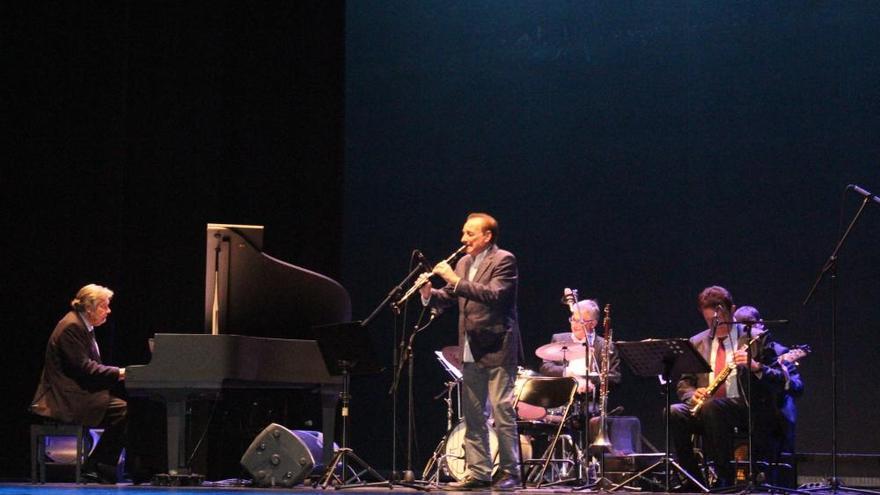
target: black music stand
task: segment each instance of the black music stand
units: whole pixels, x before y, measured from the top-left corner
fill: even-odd
[[[343,376],[343,389],[341,396],[342,433],[340,446],[334,454],[318,484],[325,489],[333,480],[337,482],[336,489],[370,486],[392,486],[389,482],[358,456],[347,445],[347,437],[349,422],[350,380],[351,375],[375,374],[382,371],[382,367],[375,359],[368,330],[361,322],[357,321],[313,327],[313,332],[328,371],[332,376]],[[360,470],[345,480],[346,470],[349,463],[357,465]],[[359,481],[366,472],[377,480],[373,482]],[[335,475],[336,467],[341,464],[341,477]],[[333,439],[324,439],[325,442]]]
[[[665,491],[670,492],[670,466],[704,492],[709,493],[708,489],[678,463],[670,458],[669,412],[673,381],[685,373],[706,373],[710,371],[709,365],[687,338],[674,338],[672,339],[650,339],[634,342],[625,342],[619,341],[615,343],[622,360],[626,362],[635,375],[643,377],[651,377],[662,376],[665,383],[666,408],[665,419],[665,453],[664,457],[648,467],[613,486],[609,491],[614,491],[641,477],[664,463]]]

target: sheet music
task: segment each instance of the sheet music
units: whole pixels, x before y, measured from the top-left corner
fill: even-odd
[[[449,374],[457,381],[462,380],[462,373],[443,356],[442,351],[434,351],[437,358]]]

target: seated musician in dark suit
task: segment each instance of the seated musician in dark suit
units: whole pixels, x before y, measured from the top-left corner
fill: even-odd
[[[597,303],[590,299],[584,299],[571,306],[572,312],[569,318],[570,332],[555,333],[551,339],[551,343],[571,343],[572,355],[567,361],[543,359],[539,372],[546,376],[573,376],[579,383],[579,393],[587,407],[572,414],[576,419],[573,424],[576,429],[580,429],[586,415],[590,415],[588,437],[584,440],[587,444],[596,437],[599,427],[598,392],[600,385],[599,369],[601,370],[605,354],[606,339],[597,335],[595,330],[600,319],[600,311]],[[615,352],[612,342],[608,371],[609,390],[611,384],[618,384],[621,380],[619,355]],[[584,344],[588,352],[583,351]]]
[[[71,310],[58,322],[49,339],[45,355],[45,362],[40,381],[31,406],[31,411],[37,415],[68,423],[78,423],[88,427],[99,427],[104,429],[101,439],[83,466],[83,476],[88,480],[109,483],[116,482],[115,470],[121,451],[124,446],[127,420],[127,402],[113,394],[111,390],[125,379],[125,369],[102,364],[100,352],[94,334],[94,329],[104,324],[111,311],[109,306],[114,292],[103,286],[89,284],[80,289],[71,303]]]
[[[588,360],[584,353],[578,349],[573,349],[573,355],[579,356],[568,359],[568,363],[544,359],[541,365],[540,374],[547,376],[568,376],[575,377],[579,383],[578,393],[594,392],[599,385],[599,373],[604,358],[606,341],[603,337],[596,335],[595,330],[600,318],[600,309],[594,300],[586,299],[580,301],[572,306],[573,312],[569,318],[570,332],[557,333],[552,336],[551,343],[569,342],[582,345],[586,343],[589,350],[590,375],[586,374]],[[619,384],[621,378],[619,367],[620,360],[618,354],[613,352],[613,343],[609,366],[609,383]]]
[[[778,413],[778,429],[774,431],[774,453],[795,453],[795,427],[797,419],[797,410],[795,399],[803,394],[804,386],[797,367],[793,363],[797,360],[790,356],[790,349],[776,342],[772,343],[774,352],[777,356],[778,365],[786,380],[783,388],[783,392],[777,395],[776,406]],[[764,330],[759,311],[751,306],[741,306],[734,314],[734,320],[745,323],[752,323],[754,331]]]
[[[711,373],[683,375],[678,384],[678,395],[681,403],[672,405],[669,412],[671,433],[679,463],[695,478],[700,479],[701,473],[694,453],[693,434],[701,435],[704,458],[714,466],[717,487],[728,486],[733,482],[734,468],[731,463],[735,431],[746,432],[748,423],[747,380],[751,377],[751,389],[753,424],[753,451],[759,455],[769,448],[767,444],[777,423],[778,413],[776,402],[784,390],[787,379],[777,362],[776,345],[754,328],[749,336],[744,325],[731,323],[736,308],[729,292],[724,287],[712,286],[703,290],[698,297],[698,308],[709,328],[691,337],[690,341],[712,367]],[[730,365],[734,366],[725,380],[715,380]],[[750,341],[751,358],[750,362],[746,348]],[[691,412],[697,403],[701,404],[696,412]]]

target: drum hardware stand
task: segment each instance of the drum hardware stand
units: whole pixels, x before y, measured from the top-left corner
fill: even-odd
[[[837,243],[828,259],[822,267],[813,285],[803,302],[803,306],[807,306],[825,275],[830,273],[831,315],[831,364],[830,368],[832,381],[831,392],[831,462],[832,469],[831,476],[818,486],[812,486],[801,491],[810,492],[824,492],[829,491],[833,494],[839,491],[872,494],[878,494],[878,491],[863,489],[858,489],[844,486],[837,475],[837,460],[838,456],[837,441],[837,426],[838,422],[837,407],[837,374],[836,370],[837,348],[837,314],[838,310],[837,299],[837,269],[840,251],[852,230],[863,212],[869,201],[880,203],[880,199],[857,186],[850,184],[845,190],[853,189],[864,197],[860,207]]]
[[[574,481],[585,480],[585,484],[577,486],[573,490],[585,490],[595,487],[595,483],[590,483],[590,459],[588,450],[585,446],[589,445],[590,395],[589,391],[590,375],[589,371],[592,365],[592,356],[590,352],[589,333],[584,342],[579,344],[572,342],[573,345],[577,344],[584,348],[586,360],[585,375],[576,377],[584,379],[587,387],[584,394],[584,400],[579,401],[577,409],[584,420],[583,431],[576,436],[576,441],[572,441],[573,451],[577,473],[575,478],[554,481],[543,486],[547,486]],[[570,362],[567,356],[566,348],[562,349],[562,376],[568,376],[567,372]],[[529,473],[527,479],[531,480],[535,473],[533,468]],[[572,304],[570,308],[574,315],[577,308]],[[543,480],[539,476],[535,481],[540,484]],[[573,293],[575,300],[577,296],[576,289]]]
[[[441,397],[445,394],[447,398],[443,399],[447,406],[447,429],[431,457],[428,461],[422,473],[422,478],[429,486],[434,487],[440,483],[440,477],[444,461],[448,455],[445,452],[448,439],[455,425],[453,420],[454,414],[452,394],[454,389],[458,386],[458,381],[449,381],[445,383],[447,390],[434,398],[437,399]]]
[[[357,455],[348,447],[349,407],[351,397],[350,388],[350,378],[353,373],[362,374],[375,374],[383,369],[375,362],[368,330],[363,322],[352,322],[314,327],[314,333],[326,366],[331,375],[342,377],[343,390],[340,395],[342,423],[341,444],[328,464],[324,473],[316,484],[325,489],[332,483],[336,483],[335,489],[371,486],[379,486],[392,487],[390,483]],[[357,465],[360,470],[347,479],[345,477],[349,464]],[[369,474],[378,481],[372,483],[360,481],[363,474]],[[340,464],[342,476],[337,476],[335,472]],[[347,345],[340,345],[341,341]]]
[[[587,477],[588,484],[575,488],[574,491],[594,490],[609,491],[616,484],[605,476],[606,469],[605,464],[605,456],[610,450],[610,444],[606,447],[589,445],[586,451],[586,456],[591,458],[593,454],[599,456],[597,478],[594,482],[589,482],[589,470]],[[589,419],[587,422],[588,437],[589,439]]]
[[[662,376],[665,386],[665,453],[664,457],[648,467],[611,487],[608,491],[615,491],[620,488],[626,488],[629,483],[642,477],[660,466],[664,466],[665,492],[670,492],[670,474],[673,469],[686,478],[704,493],[708,494],[709,490],[670,456],[670,417],[669,410],[671,403],[672,381],[685,373],[705,373],[710,371],[709,365],[694,347],[688,339],[680,339],[651,339],[635,342],[617,341],[617,348],[622,358],[637,376],[648,377]]]
[[[590,332],[586,333],[583,344],[586,358],[585,363],[585,373],[584,377],[586,384],[585,397],[581,405],[581,414],[584,419],[583,432],[579,437],[582,447],[578,448],[580,459],[580,476],[586,483],[573,489],[575,491],[581,491],[597,489],[607,489],[611,481],[604,478],[604,462],[600,463],[599,467],[598,480],[591,481],[591,446],[590,435],[591,407],[593,400],[593,395],[588,388],[591,383],[591,371],[594,365],[593,360],[592,345]],[[563,362],[566,367],[568,362]],[[604,461],[604,454],[601,460]]]

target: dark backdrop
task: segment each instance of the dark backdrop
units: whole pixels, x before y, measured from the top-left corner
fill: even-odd
[[[538,368],[532,350],[566,327],[560,291],[567,286],[612,305],[616,339],[688,336],[702,328],[694,297],[704,286],[717,283],[732,289],[736,303],[757,305],[766,316],[794,321],[776,331],[779,341],[811,344],[815,352],[801,366],[808,390],[800,403],[799,450],[829,451],[830,302],[827,279],[808,308],[801,303],[859,198],[841,193],[848,182],[877,190],[879,44],[875,33],[880,7],[869,2],[847,4],[764,2],[713,3],[477,2],[419,2],[144,3],[131,1],[100,8],[52,4],[4,8],[2,44],[16,76],[7,81],[3,212],[9,236],[4,244],[3,321],[10,350],[2,366],[9,399],[3,402],[3,477],[23,477],[27,466],[26,406],[36,385],[48,334],[78,287],[96,281],[117,290],[112,318],[99,333],[107,359],[125,365],[146,361],[146,338],[156,332],[201,330],[205,222],[266,224],[266,250],[277,257],[328,274],[349,288],[356,317],[365,318],[407,271],[410,250],[420,248],[435,261],[453,252],[467,211],[488,210],[501,220],[500,244],[519,255],[520,313],[529,367]],[[871,401],[879,391],[870,365],[876,343],[879,211],[870,206],[840,256],[838,364],[841,451],[876,452],[878,430]],[[454,317],[443,317],[416,341],[414,405],[418,436],[417,471],[444,431],[446,410],[436,396],[446,378],[431,352],[455,341]],[[377,468],[391,466],[390,373],[354,380],[352,447]],[[646,439],[662,448],[657,384],[628,375],[611,400],[641,418]],[[379,356],[390,367],[394,320],[386,309],[370,326]]]
[[[340,2],[121,2],[107,6],[74,5],[61,2],[6,6],[2,17],[5,59],[12,61],[16,76],[5,84],[12,112],[4,112],[12,152],[5,156],[3,214],[11,235],[4,244],[3,321],[9,349],[3,362],[3,384],[9,395],[2,405],[4,449],[0,453],[1,475],[21,478],[28,472],[27,407],[38,381],[47,337],[79,287],[93,281],[115,289],[111,320],[97,331],[105,360],[124,366],[147,360],[146,339],[156,332],[201,332],[203,328],[205,225],[210,222],[266,225],[264,250],[278,258],[339,278],[342,228],[344,5]]]
[[[792,319],[791,325],[775,329],[777,339],[787,344],[809,343],[816,352],[801,365],[808,392],[800,401],[799,450],[830,451],[830,303],[827,280],[806,309],[801,304],[838,236],[838,220],[852,217],[860,199],[851,193],[841,202],[844,185],[862,182],[878,189],[877,145],[880,44],[872,26],[880,19],[880,7],[871,3],[699,2],[350,2],[346,10],[346,156],[345,281],[354,296],[355,314],[365,315],[407,271],[410,249],[419,248],[435,261],[454,251],[467,212],[488,210],[501,222],[500,245],[518,255],[520,271],[520,320],[530,368],[538,369],[533,350],[567,327],[565,309],[559,302],[564,286],[611,305],[616,340],[690,336],[705,327],[696,308],[696,296],[703,287],[717,283],[731,289],[736,303],[756,305],[766,317]],[[877,343],[880,210],[872,203],[841,254],[839,326],[840,449],[845,452],[876,451],[880,441],[872,400],[880,390],[875,380],[867,379]],[[415,387],[419,445],[418,470],[444,431],[445,406],[431,397],[443,390],[444,373],[430,351],[455,343],[455,317],[450,314],[418,337]],[[627,376],[610,400],[641,419],[646,439],[662,449],[661,399],[656,382]],[[372,412],[387,387],[387,380],[355,392],[354,421],[374,422]],[[388,313],[373,326],[383,353],[391,355],[392,317]],[[356,445],[371,451],[375,428],[391,430],[388,421],[355,430]]]

